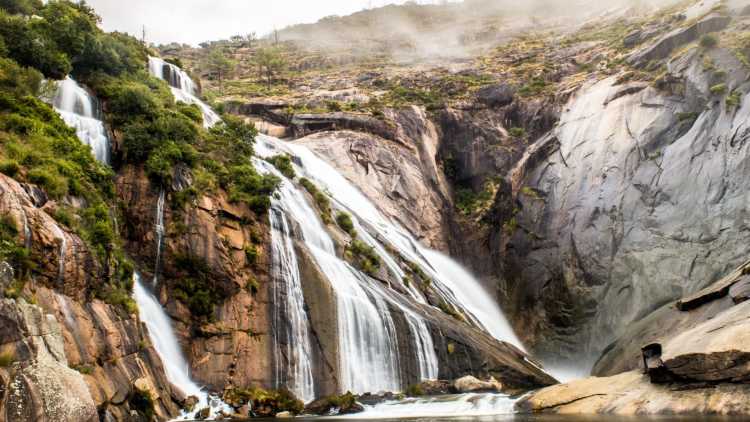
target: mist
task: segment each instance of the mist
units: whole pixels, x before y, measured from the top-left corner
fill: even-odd
[[[469,57],[525,31],[531,32],[540,28],[570,31],[593,20],[633,13],[645,13],[678,1],[674,0],[612,0],[604,2],[600,0],[532,0],[521,2],[509,0],[466,0],[462,2],[443,2],[439,4],[420,4],[409,2],[402,6],[393,5],[359,12],[349,16],[324,18],[314,24],[295,25],[282,30],[279,35],[282,40],[294,41],[309,49],[340,49],[362,55],[385,54],[398,60],[413,60],[459,58]]]

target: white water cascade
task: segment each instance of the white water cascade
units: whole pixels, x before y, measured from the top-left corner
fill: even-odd
[[[197,89],[193,81],[188,74],[178,67],[159,58],[155,57],[149,57],[149,71],[152,75],[165,81],[169,84],[176,101],[188,104],[195,104],[200,108],[203,114],[204,126],[208,128],[216,124],[221,120],[217,113],[197,97]]]
[[[323,273],[330,282],[336,294],[337,306],[337,320],[339,328],[339,351],[341,360],[339,380],[342,390],[356,392],[381,391],[399,391],[401,387],[399,379],[398,354],[396,350],[395,333],[389,312],[383,312],[384,303],[380,297],[369,290],[367,281],[362,274],[337,257],[333,241],[322,225],[316,212],[308,204],[303,193],[271,165],[261,160],[254,160],[257,169],[266,173],[271,173],[282,179],[278,197],[272,200],[277,211],[286,214],[299,224],[305,244]]]
[[[156,243],[156,254],[154,270],[154,275],[152,285],[156,287],[158,280],[158,275],[160,267],[161,254],[163,245],[163,239],[165,231],[164,222],[165,189],[162,189],[157,202],[155,223]]]
[[[229,408],[219,400],[211,397],[190,379],[190,367],[182,352],[173,329],[170,319],[158,301],[148,289],[142,283],[140,277],[136,272],[134,276],[134,283],[133,296],[138,306],[140,319],[147,326],[150,340],[161,359],[165,369],[167,379],[187,396],[196,396],[199,400],[193,413],[182,415],[187,419],[192,419],[195,413],[208,405],[211,409],[211,415],[215,415],[219,411],[232,412]]]
[[[284,277],[286,302],[283,306],[288,322],[286,335],[299,335],[296,345],[285,345],[287,358],[293,367],[285,372],[290,376],[284,382],[304,398],[313,388],[308,379],[309,340],[307,336],[309,329],[299,278],[290,226],[299,227],[304,245],[335,291],[339,340],[339,380],[343,391],[349,390],[355,393],[402,390],[397,336],[407,334],[396,332],[391,315],[391,308],[401,312],[405,318],[415,347],[421,379],[435,379],[438,374],[438,363],[432,338],[426,323],[412,307],[414,302],[426,303],[419,290],[406,285],[411,301],[372,280],[337,256],[334,243],[316,212],[309,204],[303,191],[270,164],[260,159],[254,159],[253,164],[261,172],[274,174],[282,180],[279,190],[272,200],[273,251],[276,276]],[[385,218],[370,201],[334,169],[305,147],[259,134],[256,144],[256,153],[262,158],[285,152],[294,157],[296,173],[312,180],[330,196],[335,207],[349,212],[362,240],[374,248],[390,271],[400,278],[404,275],[395,257],[386,251],[385,245],[395,249],[398,255],[416,264],[432,279],[435,290],[468,319],[497,338],[520,347],[520,343],[493,299],[469,273],[451,259],[421,246],[409,232]],[[209,126],[220,121],[213,111],[194,96],[195,89],[189,77],[177,67],[156,58],[150,58],[149,69],[154,75],[168,81],[176,98],[189,98],[188,102],[200,105]],[[485,400],[492,401],[490,414],[504,413],[504,405],[497,404],[502,396],[483,395],[472,398],[468,396],[452,401],[451,409],[463,400],[474,405]]]
[[[53,106],[63,119],[67,125],[75,129],[79,139],[91,148],[92,153],[99,162],[110,165],[110,149],[109,140],[103,123],[101,119],[102,114],[98,101],[92,96],[72,78],[68,77],[57,84],[57,90],[53,102]]]
[[[269,213],[272,231],[272,262],[274,321],[274,342],[276,346],[275,368],[276,388],[285,386],[299,398],[307,403],[315,399],[311,345],[309,334],[310,327],[305,310],[304,299],[297,258],[286,215],[281,209],[273,208]],[[286,362],[281,357],[286,356]],[[281,366],[286,363],[286,367]]]
[[[463,394],[454,396],[444,396],[417,398],[411,398],[403,400],[385,402],[372,406],[365,406],[365,411],[359,414],[347,415],[345,419],[377,419],[400,420],[409,418],[442,418],[453,416],[462,418],[501,415],[513,415],[515,400],[500,394]]]
[[[333,200],[351,214],[362,240],[374,247],[388,267],[399,276],[404,275],[396,264],[388,264],[394,261],[374,237],[382,238],[402,256],[410,261],[419,265],[433,280],[433,285],[446,301],[464,313],[467,317],[499,340],[508,342],[522,349],[521,344],[498,305],[492,297],[471,274],[450,258],[423,246],[407,231],[383,216],[374,204],[332,167],[303,146],[278,140],[264,135],[259,135],[256,145],[256,152],[263,157],[283,153],[294,156],[301,166],[297,166],[298,172],[314,182],[323,190],[329,193]],[[420,293],[410,290],[412,295]]]

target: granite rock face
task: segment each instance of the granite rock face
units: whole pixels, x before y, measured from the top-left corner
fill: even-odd
[[[748,415],[750,411],[747,401],[750,396],[750,337],[750,304],[745,301],[736,304],[729,292],[736,286],[742,287],[747,281],[750,264],[746,263],[716,283],[675,303],[671,303],[635,324],[615,343],[607,349],[594,368],[594,374],[599,376],[542,389],[527,396],[517,404],[518,409],[526,412],[641,415],[646,414],[691,414]],[[699,301],[703,303],[681,310],[679,304]],[[641,355],[641,348],[649,344],[648,362]],[[643,370],[645,361],[648,365],[647,375]]]
[[[746,98],[736,107],[729,107],[722,97],[710,91],[713,82],[697,53],[689,53],[669,63],[669,74],[674,83],[660,91],[650,86],[621,96],[615,95],[623,89],[614,77],[590,82],[569,100],[558,125],[545,137],[529,149],[542,152],[512,180],[518,212],[513,216],[519,229],[506,235],[503,290],[509,292],[508,302],[521,305],[514,315],[516,329],[539,356],[579,364],[583,361],[593,362],[602,350],[636,321],[668,302],[705,287],[742,262],[749,251],[746,224],[748,193],[744,186],[750,135],[746,123],[750,117],[750,103]],[[705,54],[726,71],[729,90],[744,86],[747,72],[728,50],[714,49]]]
[[[10,218],[18,227],[19,243],[26,246],[37,265],[30,280],[12,297],[1,299],[0,324],[0,352],[11,357],[13,365],[1,369],[5,395],[0,398],[0,413],[10,421],[22,420],[77,421],[98,420],[98,413],[124,420],[131,413],[127,400],[137,379],[145,379],[160,393],[154,403],[156,415],[164,420],[177,414],[177,407],[172,399],[173,391],[165,377],[162,362],[148,340],[148,334],[136,315],[129,314],[121,307],[111,305],[91,297],[99,283],[105,283],[109,274],[98,265],[86,243],[56,222],[50,215],[57,205],[47,200],[40,201],[35,189],[27,188],[0,174],[0,213]],[[1,297],[13,279],[14,271],[3,265]],[[24,298],[35,301],[36,305],[29,305]]]
[[[661,415],[722,415],[733,416],[750,414],[750,389],[747,385],[735,384],[724,384],[717,386],[702,386],[686,389],[650,383],[648,377],[637,371],[630,371],[612,377],[596,378],[589,378],[546,388],[523,397],[515,406],[520,413],[549,413],[573,415],[617,415],[626,416]]]

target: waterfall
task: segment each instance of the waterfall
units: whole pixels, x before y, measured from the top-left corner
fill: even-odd
[[[210,406],[212,415],[221,410],[228,413],[232,411],[219,400],[211,397],[190,379],[190,367],[183,354],[169,318],[158,301],[148,289],[142,284],[140,276],[136,273],[134,277],[134,283],[133,296],[138,306],[140,319],[147,327],[150,340],[163,363],[168,381],[179,389],[187,396],[196,396],[199,400],[193,413],[182,415],[190,418],[201,409]]]
[[[424,247],[407,231],[383,216],[374,204],[332,167],[303,146],[286,142],[264,135],[259,135],[256,145],[256,152],[263,157],[284,152],[296,157],[298,172],[316,183],[320,188],[329,193],[333,200],[350,213],[363,241],[374,247],[388,267],[399,276],[404,275],[375,237],[383,239],[403,257],[416,264],[433,280],[432,285],[444,300],[462,312],[467,319],[484,329],[498,340],[505,341],[522,349],[521,344],[495,300],[471,274],[450,258]],[[413,296],[419,292],[409,291]]]
[[[208,128],[221,121],[220,116],[207,105],[197,97],[197,89],[194,82],[188,74],[178,67],[159,58],[149,56],[149,72],[154,76],[165,81],[169,84],[176,101],[196,105],[200,108],[203,114],[204,126]]]
[[[65,254],[67,247],[67,239],[64,232],[57,224],[53,224],[52,227],[54,232],[56,236],[60,241],[60,245],[58,255],[58,282],[62,283],[64,281],[65,271]]]
[[[274,341],[276,349],[275,363],[276,383],[277,388],[285,386],[304,402],[309,402],[316,399],[312,371],[310,328],[305,310],[303,293],[296,254],[287,219],[283,209],[273,208],[269,213],[272,232],[272,262],[274,321]],[[282,368],[282,353],[286,358],[287,368]],[[283,333],[283,342],[280,338]]]
[[[160,262],[163,244],[163,239],[165,231],[164,224],[164,214],[165,190],[162,188],[157,202],[155,224],[156,242],[156,254],[154,271],[154,275],[152,283],[154,287],[157,285]]]
[[[277,353],[285,353],[290,368],[276,368],[277,381],[284,384],[306,399],[315,390],[309,378],[312,370],[307,336],[309,329],[290,226],[299,227],[302,233],[295,233],[333,288],[336,298],[339,351],[339,381],[341,390],[358,393],[402,390],[397,336],[409,335],[415,349],[421,379],[437,379],[439,367],[433,340],[426,322],[413,308],[414,303],[427,304],[423,295],[412,283],[404,288],[410,298],[406,298],[359,271],[337,256],[335,244],[302,190],[266,161],[256,158],[252,161],[258,172],[275,174],[282,181],[278,191],[272,199],[271,220],[274,287],[277,309],[282,310],[287,321],[280,321],[281,315],[275,315],[277,328],[283,328],[284,332],[275,333]],[[267,157],[283,152],[292,155],[297,173],[313,181],[329,195],[335,208],[349,212],[362,241],[373,247],[389,271],[400,281],[405,274],[399,263],[402,258],[414,263],[431,279],[434,290],[449,304],[456,308],[467,320],[500,340],[521,346],[499,307],[474,277],[451,259],[424,247],[407,231],[383,216],[371,202],[334,169],[305,147],[259,134],[255,147],[258,157]],[[173,65],[153,57],[148,60],[151,74],[168,81],[177,100],[199,105],[204,112],[204,122],[209,126],[220,121],[213,111],[195,96],[195,88],[189,76]],[[396,332],[390,309],[394,309],[404,315],[409,333]],[[484,401],[498,402],[497,396],[462,396],[472,406]],[[497,405],[492,404],[493,412],[497,413]],[[279,342],[284,335],[286,342]]]
[[[275,208],[283,210],[296,221],[301,229],[305,245],[332,286],[336,294],[340,363],[340,382],[342,391],[350,391],[360,393],[372,391],[399,391],[401,387],[395,338],[396,334],[391,317],[383,300],[368,287],[369,282],[365,277],[336,255],[334,243],[320,221],[317,213],[308,204],[303,193],[271,165],[261,160],[254,160],[255,165],[260,171],[273,174],[283,180],[277,197],[273,199]]]
[[[57,84],[57,89],[53,102],[53,106],[63,119],[67,125],[75,129],[78,137],[82,142],[90,147],[95,158],[100,162],[108,165],[110,161],[110,153],[109,140],[103,123],[101,119],[102,114],[98,101],[92,96],[72,78],[68,77]]]

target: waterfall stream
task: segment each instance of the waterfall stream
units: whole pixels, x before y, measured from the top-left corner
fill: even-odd
[[[229,408],[219,400],[210,396],[190,379],[190,367],[183,354],[172,326],[171,321],[156,298],[142,283],[140,276],[136,273],[134,277],[134,285],[133,296],[138,306],[140,319],[147,326],[150,340],[161,359],[169,382],[178,388],[187,396],[196,396],[200,402],[195,406],[194,412],[182,415],[189,419],[198,411],[210,405],[212,416],[221,410],[232,412]]]
[[[53,106],[63,119],[67,125],[75,129],[79,139],[91,148],[92,153],[99,162],[106,164],[110,164],[110,151],[109,140],[103,123],[101,119],[102,113],[97,99],[92,96],[72,78],[68,77],[57,83],[57,90],[53,102]]]
[[[155,222],[156,246],[156,253],[154,271],[152,285],[156,287],[158,280],[158,275],[160,268],[160,263],[163,244],[163,239],[165,230],[164,225],[164,214],[165,192],[163,188],[160,192],[159,197],[157,202]]]
[[[188,74],[180,68],[157,57],[149,57],[149,70],[151,74],[167,82],[170,86],[176,101],[197,105],[202,111],[204,120],[203,125],[208,128],[222,120],[212,109],[197,97],[197,89],[194,82]]]
[[[312,371],[311,346],[309,335],[309,324],[305,311],[304,299],[297,258],[286,215],[282,209],[272,208],[269,213],[272,231],[272,264],[274,317],[273,332],[276,347],[275,366],[275,382],[277,388],[285,386],[303,401],[310,402],[316,398]],[[287,358],[282,360],[282,355]]]
[[[417,265],[433,279],[435,288],[447,302],[458,309],[478,326],[482,327],[497,339],[523,348],[495,300],[471,274],[450,258],[422,246],[409,232],[388,220],[362,193],[333,168],[304,146],[283,141],[259,134],[255,152],[262,156],[269,156],[281,153],[286,153],[294,157],[301,165],[297,166],[298,173],[313,181],[321,188],[329,193],[335,203],[351,214],[362,240],[374,247],[389,268],[396,267],[396,275],[403,275],[395,261],[375,237],[382,238],[402,256]]]
[[[403,390],[398,336],[408,336],[414,347],[420,379],[437,379],[439,368],[434,343],[426,321],[411,307],[427,303],[422,293],[412,285],[405,285],[406,297],[384,286],[353,267],[337,255],[335,243],[301,189],[266,161],[257,158],[252,161],[258,172],[275,174],[282,182],[273,200],[269,218],[272,229],[273,290],[275,313],[276,385],[289,388],[306,401],[315,396],[310,346],[310,327],[304,299],[294,242],[299,239],[334,290],[337,309],[340,390],[358,393]],[[436,292],[470,321],[499,339],[521,346],[501,311],[492,298],[470,274],[449,258],[421,246],[408,232],[382,215],[375,206],[339,173],[305,147],[259,134],[255,148],[259,158],[283,153],[293,156],[297,174],[312,180],[329,195],[335,208],[350,213],[361,240],[373,248],[397,281],[405,275],[398,262],[401,257],[419,266],[432,280]],[[219,117],[195,96],[195,87],[188,75],[174,65],[153,57],[148,60],[151,73],[169,83],[177,100],[199,105],[204,113],[204,124],[210,126],[220,121]],[[475,405],[488,400],[494,403],[501,399],[489,396],[461,397],[456,403]],[[392,315],[394,310],[405,318],[409,332],[397,332]],[[175,385],[193,385],[184,370],[182,378]],[[159,326],[155,326],[158,335],[166,335]],[[163,359],[170,360],[172,356],[162,354]],[[288,367],[280,368],[278,363],[286,363]]]

